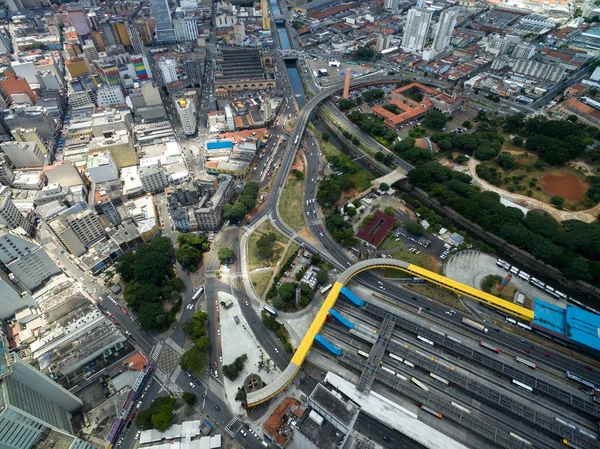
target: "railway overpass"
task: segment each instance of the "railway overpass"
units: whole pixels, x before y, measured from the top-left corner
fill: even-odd
[[[407,262],[399,260],[383,258],[377,258],[358,262],[344,271],[339,277],[330,291],[293,356],[289,365],[274,382],[259,390],[248,394],[247,401],[249,407],[255,406],[265,402],[279,394],[294,378],[305,360],[317,335],[321,330],[330,311],[334,306],[344,285],[352,278],[363,271],[380,268],[389,268],[403,271],[413,276],[421,278],[453,291],[460,295],[466,296],[485,304],[503,311],[528,322],[533,321],[533,311],[506,301],[484,292]]]

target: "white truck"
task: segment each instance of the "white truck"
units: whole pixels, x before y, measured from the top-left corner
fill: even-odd
[[[463,317],[462,320],[463,324],[478,330],[482,332],[487,334],[488,333],[488,329],[484,326],[465,317]]]

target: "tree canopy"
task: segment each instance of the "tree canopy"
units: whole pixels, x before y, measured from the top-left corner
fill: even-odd
[[[423,118],[422,122],[423,126],[424,126],[430,129],[440,131],[446,126],[447,118],[444,114],[438,111],[428,111]]]
[[[242,370],[247,359],[247,354],[243,354],[236,358],[231,364],[223,365],[222,368],[223,373],[228,379],[233,380],[237,377]]]
[[[179,262],[186,271],[196,271],[202,259],[203,253],[210,250],[210,242],[206,233],[192,234],[179,234],[177,237],[178,247],[174,254],[178,264]]]
[[[263,259],[269,259],[273,257],[274,253],[274,245],[276,241],[276,235],[273,233],[268,233],[263,235],[257,240],[256,244],[259,256]]]
[[[174,251],[171,240],[164,237],[157,237],[147,244],[138,247],[135,252],[125,254],[120,257],[116,265],[116,271],[121,277],[125,283],[123,295],[125,302],[139,315],[141,328],[146,329],[163,330],[175,320],[175,315],[181,305],[180,293],[185,287],[183,281],[175,275],[173,268]],[[176,301],[176,305],[168,313],[163,309],[164,301]]]
[[[207,358],[205,353],[194,347],[189,350],[183,353],[182,357],[181,355],[180,365],[183,370],[188,371],[194,376],[198,376],[203,373],[206,368],[207,364]]]
[[[148,409],[141,410],[136,416],[135,421],[135,426],[143,430],[155,429],[161,432],[166,431],[171,426],[174,417],[173,412],[176,403],[175,399],[169,396],[163,396],[153,400]]]
[[[224,262],[235,259],[235,254],[233,250],[233,249],[226,247],[220,247],[218,251],[218,257],[221,262]]]
[[[259,189],[259,184],[253,181],[245,185],[237,201],[233,204],[226,204],[223,208],[223,215],[224,219],[230,221],[231,224],[236,224],[240,222],[250,210],[254,208],[258,197]]]

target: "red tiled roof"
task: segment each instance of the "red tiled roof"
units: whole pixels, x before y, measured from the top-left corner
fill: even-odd
[[[376,211],[373,219],[369,225],[361,230],[357,235],[357,237],[367,242],[376,247],[379,245],[397,221],[396,219],[380,211]]]

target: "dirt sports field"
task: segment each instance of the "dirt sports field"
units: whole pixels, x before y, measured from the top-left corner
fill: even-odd
[[[575,176],[558,169],[553,169],[545,175],[540,181],[542,187],[544,191],[553,196],[560,196],[570,201],[578,201],[583,198],[585,194],[591,185]]]

